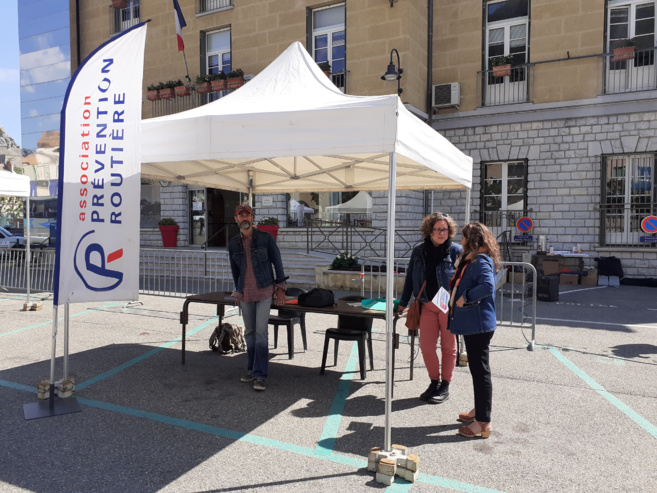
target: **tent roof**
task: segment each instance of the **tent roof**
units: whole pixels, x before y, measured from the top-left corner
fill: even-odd
[[[329,206],[325,209],[332,212],[355,213],[370,213],[372,210],[372,198],[366,191],[359,191],[358,194],[346,202],[333,206]]]
[[[406,109],[397,95],[363,97],[343,94],[334,86],[299,42],[295,43],[248,83],[234,92],[209,104],[188,111],[142,121],[142,176],[149,178],[247,192],[251,186],[256,193],[273,193],[301,191],[389,190],[389,153],[397,152],[396,189],[466,188],[472,185],[472,160]]]
[[[29,197],[30,193],[30,178],[27,176],[18,174],[8,171],[0,170],[0,196],[8,196]]]

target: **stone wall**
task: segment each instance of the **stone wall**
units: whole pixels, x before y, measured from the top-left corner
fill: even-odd
[[[472,208],[478,211],[480,204],[482,163],[512,160],[528,160],[528,204],[534,224],[533,235],[546,235],[549,243],[556,250],[570,250],[577,244],[592,257],[613,255],[620,258],[627,277],[657,277],[657,250],[653,248],[599,248],[601,177],[603,155],[657,152],[657,111],[631,114],[561,119],[452,129],[442,131],[447,139],[473,158],[474,162]],[[459,199],[458,192],[437,193],[457,204]]]

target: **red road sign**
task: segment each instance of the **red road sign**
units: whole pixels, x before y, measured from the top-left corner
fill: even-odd
[[[650,234],[657,233],[657,216],[647,216],[642,220],[641,225],[642,230],[646,233]]]
[[[528,232],[532,230],[533,228],[533,221],[528,217],[521,217],[517,222],[516,226],[519,231],[524,232]]]

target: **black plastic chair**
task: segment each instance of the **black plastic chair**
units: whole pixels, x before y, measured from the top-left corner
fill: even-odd
[[[287,330],[287,338],[289,359],[294,359],[294,324],[300,325],[304,351],[307,351],[307,341],[305,319],[305,312],[302,312],[280,308],[275,316],[270,314],[268,324],[274,326],[274,348],[277,348],[278,334],[278,330],[279,326],[285,326]],[[288,288],[286,292],[286,296],[297,296],[307,291],[300,288]]]
[[[365,342],[369,351],[370,366],[370,370],[374,370],[373,359],[373,353],[371,332],[373,319],[369,318],[350,316],[338,315],[338,328],[330,328],[326,330],[320,375],[324,374],[325,370],[328,350],[330,339],[334,340],[334,366],[337,366],[337,359],[339,343],[340,340],[349,341],[356,341],[358,344],[359,364],[361,379],[366,379],[365,354]],[[366,298],[360,296],[354,295],[341,298],[344,301],[360,301]]]

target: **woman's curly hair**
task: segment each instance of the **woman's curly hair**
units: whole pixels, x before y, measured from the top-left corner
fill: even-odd
[[[422,234],[423,240],[431,236],[435,224],[440,221],[444,221],[448,224],[449,232],[449,237],[452,238],[454,237],[456,233],[458,228],[457,224],[453,218],[446,214],[440,212],[436,212],[428,215],[423,220],[419,228]]]
[[[471,223],[464,226],[462,230],[462,235],[466,242],[464,246],[464,254],[482,252],[488,255],[494,262],[496,272],[501,268],[501,259],[499,246],[495,238],[488,228],[484,224],[478,223]]]

